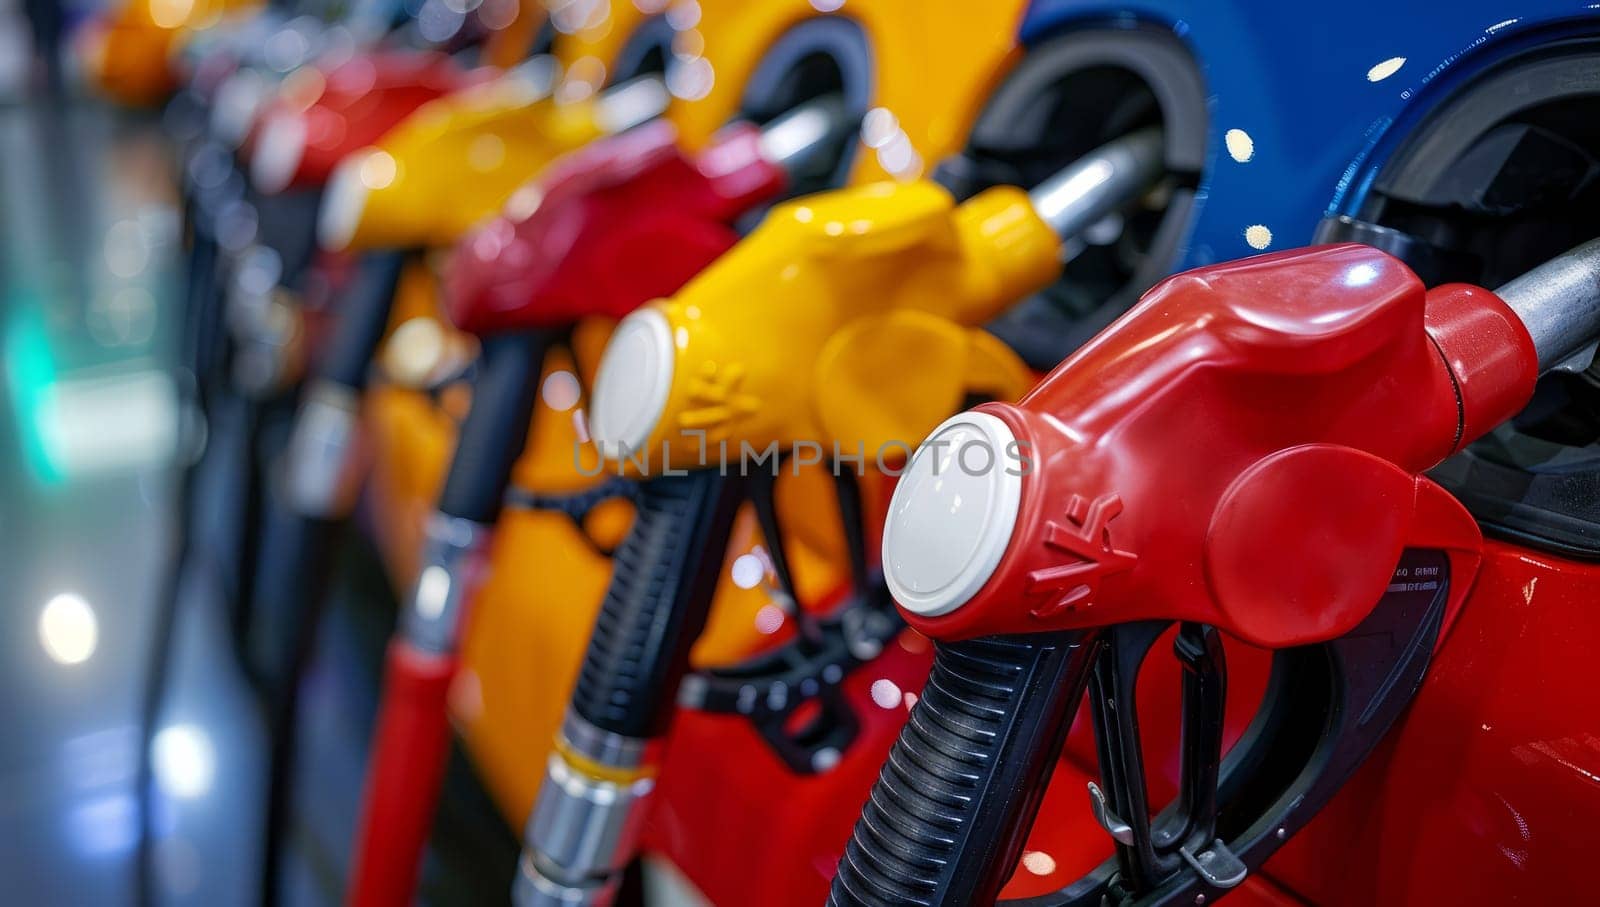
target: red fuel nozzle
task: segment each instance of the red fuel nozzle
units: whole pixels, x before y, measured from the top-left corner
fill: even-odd
[[[883,555],[890,585],[914,626],[942,640],[1093,627],[1151,618],[1206,622],[1256,644],[1277,648],[1333,638],[1353,628],[1382,596],[1402,549],[1436,521],[1415,519],[1420,511],[1458,506],[1420,473],[1517,411],[1531,395],[1540,357],[1522,319],[1495,292],[1455,284],[1428,291],[1401,262],[1371,248],[1344,244],[1258,257],[1178,275],[1153,288],[1135,308],[1056,369],[1016,405],[988,404],[949,421],[929,439],[943,449],[920,455],[895,493]],[[963,467],[982,463],[974,444],[994,450],[999,466],[981,473]]]
[[[1198,904],[1241,883],[1340,789],[1408,702],[1476,571],[1482,535],[1462,505],[1421,473],[1523,407],[1541,370],[1581,356],[1600,332],[1600,241],[1573,250],[1494,292],[1461,284],[1426,290],[1402,263],[1367,246],[1325,246],[1199,269],[1165,281],[1014,405],[988,404],[947,421],[920,447],[891,502],[884,543],[885,578],[910,622],[938,642],[932,675],[866,804],[831,888],[829,905],[992,902],[1014,868],[1074,712],[1093,672],[1097,745],[1106,790],[1089,786],[1096,819],[1117,840],[1118,894]],[[1202,652],[1217,630],[1269,648],[1311,645],[1330,673],[1326,693],[1308,695],[1322,728],[1288,788],[1247,768],[1279,757],[1270,720],[1240,747],[1222,783],[1222,661]],[[1132,684],[1153,636],[1135,636],[1183,620],[1195,681],[1185,680],[1181,797],[1162,817],[1180,836],[1157,843],[1143,786]],[[1229,788],[1231,832],[1216,823],[1223,788]],[[1071,888],[1092,899],[1100,878]]]
[[[670,295],[739,239],[733,222],[759,205],[778,198],[788,185],[790,164],[837,143],[846,120],[838,99],[826,98],[802,107],[765,128],[740,123],[726,128],[713,145],[692,157],[678,148],[674,127],[658,121],[592,144],[558,162],[511,200],[506,214],[471,232],[458,247],[445,281],[448,313],[457,326],[476,333],[563,325],[591,315],[619,318],[650,299]]]
[[[417,108],[438,97],[495,78],[500,72],[486,68],[466,70],[448,56],[438,52],[390,51],[358,55],[325,71],[307,67],[289,78],[281,92],[258,117],[249,151],[252,181],[261,192],[274,193],[292,188],[322,185],[342,158],[373,143]]]

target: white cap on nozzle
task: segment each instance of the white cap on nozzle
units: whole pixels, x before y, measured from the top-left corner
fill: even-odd
[[[1012,460],[1016,438],[1005,422],[987,413],[966,412],[945,421],[920,446],[894,491],[884,532],[882,556],[886,582],[896,602],[908,611],[928,618],[950,613],[968,602],[992,576],[1011,540],[1021,501],[1021,464]],[[987,447],[987,453],[963,452],[969,446]]]
[[[664,412],[674,374],[675,350],[671,329],[664,315],[653,308],[644,308],[631,313],[620,323],[607,344],[598,368],[594,390],[590,431],[602,454],[615,459],[623,459],[638,451],[645,445]]]

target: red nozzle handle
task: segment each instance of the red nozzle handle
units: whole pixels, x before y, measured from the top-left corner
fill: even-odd
[[[651,299],[671,295],[739,239],[733,221],[758,205],[781,196],[789,184],[785,170],[760,156],[760,133],[746,124],[728,128],[714,146],[691,158],[678,148],[675,131],[666,123],[647,125],[590,145],[553,165],[539,178],[540,201],[529,213],[509,214],[485,223],[464,238],[446,275],[446,305],[451,319],[459,328],[476,333],[558,327],[595,315],[620,318]]]
[[[413,902],[423,849],[427,840],[449,750],[448,691],[456,671],[457,658],[422,651],[398,639],[388,646],[384,687],[367,774],[367,788],[359,821],[347,902],[352,907],[407,907]]]
[[[1402,550],[1419,544],[1420,513],[1435,497],[1422,473],[1520,409],[1533,393],[1537,349],[1514,310],[1488,290],[1457,284],[1428,290],[1403,263],[1369,246],[1343,245],[1311,248],[1216,265],[1167,279],[1013,405],[988,403],[963,420],[998,444],[1013,438],[1029,461],[1011,474],[997,467],[985,476],[986,513],[1007,531],[988,550],[975,544],[961,571],[912,556],[945,530],[939,507],[955,482],[901,481],[885,534],[889,578],[901,590],[940,587],[943,598],[906,602],[912,627],[941,640],[1090,628],[1149,619],[1202,622],[1265,648],[1284,648],[1333,640],[1359,625],[1383,594]]]

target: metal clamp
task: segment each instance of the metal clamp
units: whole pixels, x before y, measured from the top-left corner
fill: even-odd
[[[422,565],[409,602],[401,617],[403,636],[421,650],[443,655],[457,651],[466,608],[484,573],[485,557],[493,528],[471,520],[435,512],[426,525]]]
[[[557,905],[604,905],[612,903],[626,865],[636,851],[645,802],[656,787],[652,766],[656,751],[654,742],[605,732],[569,712],[556,748],[548,760],[544,782],[526,829],[524,850],[512,896],[518,907],[553,907]]]

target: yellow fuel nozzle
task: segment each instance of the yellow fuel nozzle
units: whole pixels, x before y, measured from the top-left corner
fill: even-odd
[[[318,219],[319,242],[329,250],[446,246],[453,243],[477,222],[499,212],[511,195],[553,159],[600,136],[619,131],[660,114],[667,106],[669,94],[658,76],[642,76],[584,100],[564,103],[553,100],[550,92],[555,76],[555,62],[539,56],[494,81],[427,103],[383,137],[379,143],[341,162],[330,181]]]
[[[1152,129],[1103,146],[1029,192],[1010,187],[992,188],[960,204],[934,182],[881,183],[814,196],[777,207],[753,233],[674,296],[642,308],[621,322],[602,359],[594,392],[591,432],[606,457],[647,473],[709,465],[727,441],[727,455],[808,441],[847,456],[900,457],[972,392],[1010,398],[1032,383],[1018,357],[979,327],[1018,299],[1049,284],[1060,274],[1062,242],[1141,195],[1161,173],[1161,141]]]

